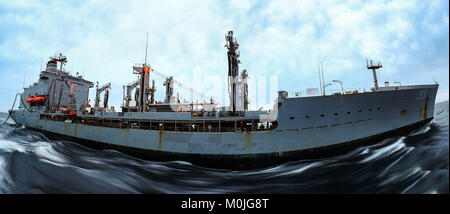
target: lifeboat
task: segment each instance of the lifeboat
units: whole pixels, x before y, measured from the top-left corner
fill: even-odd
[[[30,97],[26,98],[26,102],[31,103],[41,102],[45,102],[46,98],[45,100],[45,97],[41,96],[32,96],[34,97]]]
[[[41,96],[38,96],[34,97],[34,102],[45,102],[45,97]]]

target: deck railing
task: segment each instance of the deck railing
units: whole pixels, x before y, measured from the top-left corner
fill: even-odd
[[[311,95],[307,95],[307,92],[305,91],[288,91],[288,97],[305,97],[318,96],[322,96],[319,91],[319,94]],[[344,94],[365,93],[373,91],[370,89],[372,88],[350,88],[348,89],[344,89]],[[342,94],[342,89],[326,89],[325,91],[325,95],[329,96],[330,95],[338,94]]]

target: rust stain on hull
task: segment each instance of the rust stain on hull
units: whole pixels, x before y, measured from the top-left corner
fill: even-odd
[[[247,132],[245,137],[246,139],[246,144],[247,148],[250,148],[251,146],[252,134],[249,132]]]
[[[162,141],[163,133],[161,130],[158,134],[159,138],[158,145],[158,150],[161,151],[162,149]]]
[[[408,110],[404,109],[400,112],[400,120],[403,120],[405,117],[407,111]]]
[[[118,130],[122,131],[120,132],[124,132],[124,133],[126,137],[125,136],[126,141],[126,145],[130,146],[129,145],[131,140],[133,140],[134,143],[136,143],[136,139],[135,138],[131,139],[130,139],[129,135],[129,131],[131,131],[127,128],[122,128]]]
[[[428,108],[429,99],[428,95],[425,102],[424,111],[424,117],[423,118],[424,120],[428,118],[427,114]]]
[[[70,127],[68,126],[70,125],[64,122],[64,134],[67,135],[68,135],[68,131]]]

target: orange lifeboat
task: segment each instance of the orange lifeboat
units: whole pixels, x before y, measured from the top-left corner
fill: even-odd
[[[34,97],[33,101],[34,99],[34,102],[45,102],[45,97],[41,96],[36,96],[38,97]]]
[[[33,96],[35,97],[30,97],[26,98],[26,102],[30,103],[39,102],[45,102],[46,98],[45,100],[45,97],[41,96]]]

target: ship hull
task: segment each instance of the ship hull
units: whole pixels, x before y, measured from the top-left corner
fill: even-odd
[[[269,167],[284,163],[312,158],[320,158],[329,157],[344,153],[361,146],[373,144],[379,142],[384,139],[403,135],[424,126],[432,121],[433,117],[428,119],[403,127],[373,136],[351,141],[328,146],[292,151],[281,153],[267,153],[251,155],[219,155],[197,154],[158,151],[117,145],[84,139],[56,133],[43,130],[32,127],[25,128],[45,134],[48,138],[56,140],[66,140],[74,142],[92,149],[100,150],[105,149],[112,149],[137,158],[153,161],[185,161],[198,166],[213,168],[240,170],[256,169]]]
[[[434,113],[434,106],[438,85],[421,85],[417,86],[407,86],[376,92],[341,95],[298,98],[287,98],[280,106],[277,113],[277,128],[273,130],[236,132],[186,132],[104,127],[84,124],[42,119],[39,112],[15,111],[11,113],[12,118],[19,124],[31,129],[44,132],[56,136],[68,138],[92,147],[115,148],[147,159],[162,160],[185,160],[202,165],[209,165],[228,168],[243,168],[270,165],[291,160],[300,159],[322,154],[336,154],[341,148],[375,142],[388,137],[406,133],[432,120]]]

